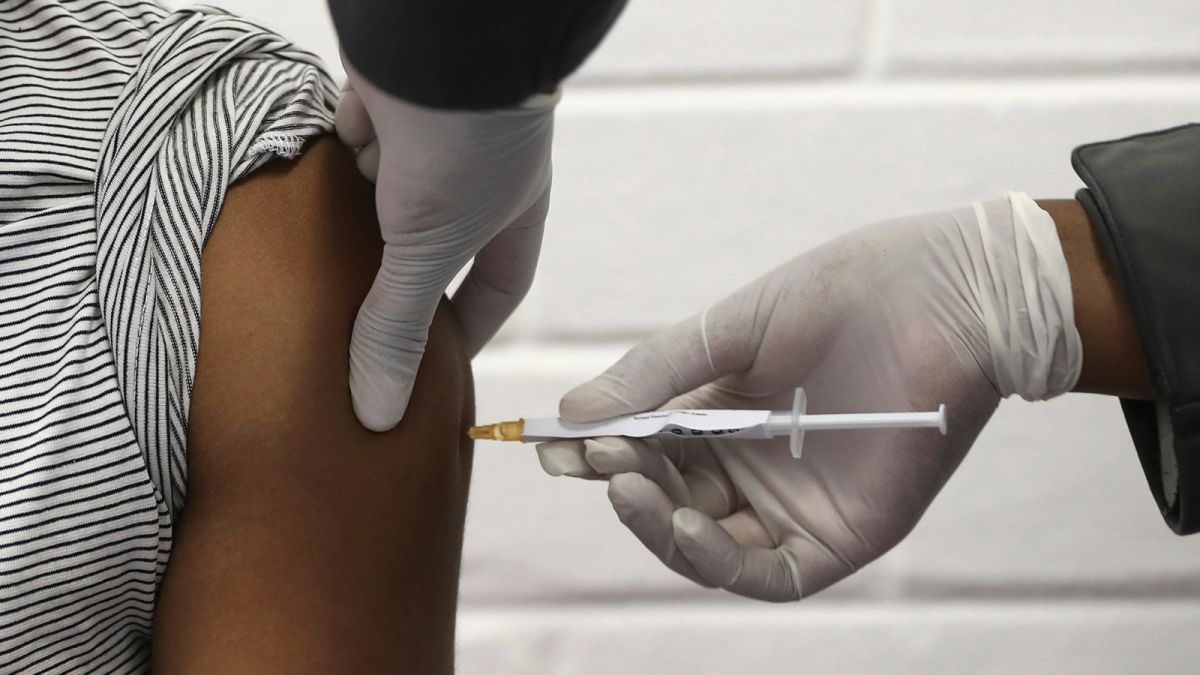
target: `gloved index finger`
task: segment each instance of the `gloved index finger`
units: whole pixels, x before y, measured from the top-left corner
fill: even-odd
[[[550,185],[545,190],[533,206],[490,240],[475,256],[471,269],[452,299],[466,338],[468,355],[474,357],[496,333],[524,298],[533,281],[539,257],[550,198]]]

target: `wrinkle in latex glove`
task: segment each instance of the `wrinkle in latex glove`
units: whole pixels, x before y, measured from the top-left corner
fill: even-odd
[[[1045,400],[1069,391],[1075,386],[1082,368],[1082,342],[1073,322],[1073,298],[1067,266],[1052,218],[1024,193],[1009,193],[1006,200],[973,205],[977,226],[963,229],[963,240],[973,263],[988,336],[996,384],[1003,398],[1015,393],[1028,401]],[[1000,227],[991,226],[994,218],[999,218]],[[1024,311],[1026,306],[1036,307],[1038,311]]]

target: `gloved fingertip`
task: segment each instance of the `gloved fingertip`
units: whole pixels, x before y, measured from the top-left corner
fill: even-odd
[[[612,476],[610,480],[610,488],[615,489],[621,492],[628,492],[636,490],[644,486],[653,485],[651,481],[641,474],[634,472],[624,472]]]
[[[636,494],[650,481],[639,474],[631,472],[614,474],[609,479],[608,496],[615,510],[621,515],[632,510],[636,502]]]
[[[402,412],[400,417],[371,404],[362,403],[359,398],[353,397],[353,406],[355,414],[361,424],[367,429],[374,432],[386,432],[398,425],[402,418]]]
[[[377,182],[381,153],[380,145],[378,141],[371,141],[361,148],[358,152],[355,158],[356,165],[359,170],[371,183]]]
[[[552,476],[563,476],[579,477],[590,473],[589,466],[582,456],[582,449],[577,441],[552,441],[536,445],[539,462],[545,472]]]
[[[352,367],[350,371],[350,385],[353,409],[360,423],[369,430],[376,432],[385,432],[395,427],[403,419],[411,393],[411,382],[386,383],[377,378],[368,378],[359,376],[356,369]]]
[[[580,387],[576,387],[568,392],[560,399],[559,408],[559,416],[566,421],[578,423],[593,421],[588,414],[589,406],[585,397],[579,394]]]
[[[730,569],[729,561],[736,557],[737,545],[718,523],[695,509],[685,507],[675,510],[672,516],[672,526],[676,545],[683,554],[693,565],[700,575],[717,585],[724,586],[737,574]]]
[[[696,541],[701,535],[705,527],[705,518],[699,511],[686,507],[676,509],[672,516],[672,525],[678,535],[682,535],[685,539]]]
[[[355,91],[347,86],[338,102],[335,111],[335,130],[340,140],[347,145],[354,147],[365,145],[374,135],[374,130],[369,115],[361,98]]]
[[[598,473],[607,474],[623,473],[632,469],[631,447],[620,439],[613,437],[600,437],[583,440],[584,456],[588,464]]]
[[[625,409],[621,404],[607,395],[590,382],[575,387],[566,393],[560,401],[559,410],[560,417],[569,422],[584,423],[597,421],[634,411]]]

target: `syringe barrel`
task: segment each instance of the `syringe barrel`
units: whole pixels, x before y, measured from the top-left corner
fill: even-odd
[[[858,429],[885,428],[938,428],[945,434],[945,418],[944,405],[936,412],[824,414],[802,415],[799,420],[799,428],[804,431]],[[772,436],[781,436],[790,434],[793,426],[793,416],[788,412],[772,412],[768,419],[767,431]]]

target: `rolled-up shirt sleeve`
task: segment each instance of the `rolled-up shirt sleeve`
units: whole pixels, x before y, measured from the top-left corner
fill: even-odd
[[[407,101],[429,107],[459,109],[487,109],[513,106],[537,93],[551,91],[595,49],[623,9],[626,0],[488,0],[482,3],[459,0],[328,0],[344,55],[353,66],[374,84]]]
[[[1200,125],[1189,125],[1083,146],[1073,152],[1073,165],[1087,187],[1077,194],[1102,239],[1130,304],[1157,401],[1122,400],[1122,408],[1151,491],[1169,527],[1182,535],[1200,530]]]

